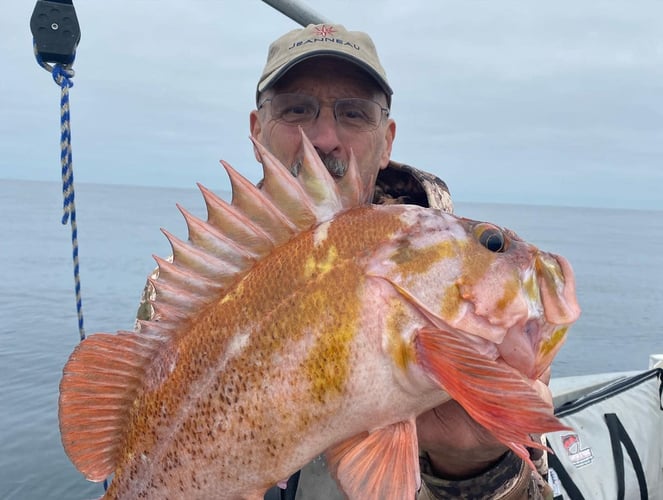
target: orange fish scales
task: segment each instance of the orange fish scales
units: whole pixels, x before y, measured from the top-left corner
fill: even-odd
[[[459,314],[463,301],[458,287],[456,283],[452,283],[446,287],[445,291],[442,296],[442,301],[440,310],[443,317],[448,318],[455,318]]]
[[[499,299],[496,304],[498,310],[503,311],[511,304],[521,290],[521,284],[514,275],[514,279],[511,281],[507,281],[503,287],[503,294]]]
[[[365,206],[356,208],[343,214],[343,217],[336,220],[328,228],[328,238],[339,250],[339,258],[355,258],[359,256],[368,254],[371,249],[375,249],[379,245],[391,240],[394,234],[405,227],[406,223],[394,214],[379,210],[374,206]]]
[[[410,319],[405,309],[405,304],[399,300],[392,300],[389,305],[388,309],[389,313],[387,324],[387,328],[388,342],[387,349],[395,363],[401,370],[405,371],[415,360],[415,353],[412,343],[403,337],[402,333],[406,328]]]
[[[476,252],[467,251],[462,252],[463,260],[463,271],[462,273],[464,285],[471,285],[485,276],[495,258],[493,254],[486,254],[483,252]]]
[[[457,242],[450,240],[443,241],[433,245],[421,248],[414,248],[408,240],[404,240],[399,248],[393,255],[392,260],[399,265],[402,274],[411,276],[413,280],[419,275],[427,273],[434,265],[438,264],[443,260],[455,258],[458,254]]]

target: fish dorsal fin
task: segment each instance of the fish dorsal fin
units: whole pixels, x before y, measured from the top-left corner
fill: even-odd
[[[200,220],[180,207],[187,224],[189,236],[188,241],[184,241],[163,230],[172,247],[173,253],[172,262],[155,256],[159,269],[158,278],[151,280],[157,295],[152,303],[155,313],[153,319],[158,320],[160,333],[167,329],[177,336],[183,320],[223,296],[231,285],[251,268],[256,260],[271,252],[274,247],[285,243],[297,235],[345,210],[366,203],[368,190],[362,184],[355,157],[351,154],[345,178],[338,182],[330,175],[310,141],[302,131],[302,166],[298,175],[294,176],[282,163],[256,140],[252,139],[263,166],[264,177],[262,190],[256,187],[227,163],[221,161],[231,181],[232,201],[228,204],[204,187],[200,186],[208,211],[207,221]],[[143,321],[140,330],[149,333],[153,321]]]

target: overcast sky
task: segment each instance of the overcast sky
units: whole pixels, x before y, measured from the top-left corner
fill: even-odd
[[[328,18],[372,35],[395,92],[392,113],[398,126],[393,158],[433,172],[447,181],[455,200],[560,205],[663,209],[663,2],[659,0],[576,1],[534,2],[529,1],[309,0],[306,5]],[[298,25],[259,0],[74,0],[82,32],[74,68],[76,73],[70,97],[75,182],[194,187],[197,181],[220,191],[229,187],[218,160],[224,158],[255,182],[261,177],[248,140],[248,112],[253,108],[256,81],[262,69],[270,41]],[[4,73],[0,81],[0,177],[59,181],[59,88],[33,58],[29,23],[34,1],[7,2],[0,17],[0,36]]]

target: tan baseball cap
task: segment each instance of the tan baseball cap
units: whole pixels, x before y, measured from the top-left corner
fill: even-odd
[[[379,60],[375,46],[369,35],[363,32],[346,30],[344,26],[336,24],[323,24],[315,25],[311,24],[304,28],[291,31],[276,40],[270,45],[266,64],[257,86],[256,99],[262,91],[271,86],[296,64],[310,58],[320,56],[334,56],[344,59],[357,65],[368,73],[379,85],[385,92],[390,103],[393,92],[387,80],[386,73]]]

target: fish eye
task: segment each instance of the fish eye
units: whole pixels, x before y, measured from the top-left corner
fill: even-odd
[[[492,252],[499,253],[504,252],[507,248],[508,244],[506,236],[501,229],[491,224],[481,223],[476,226],[474,230],[476,236],[481,245]]]

